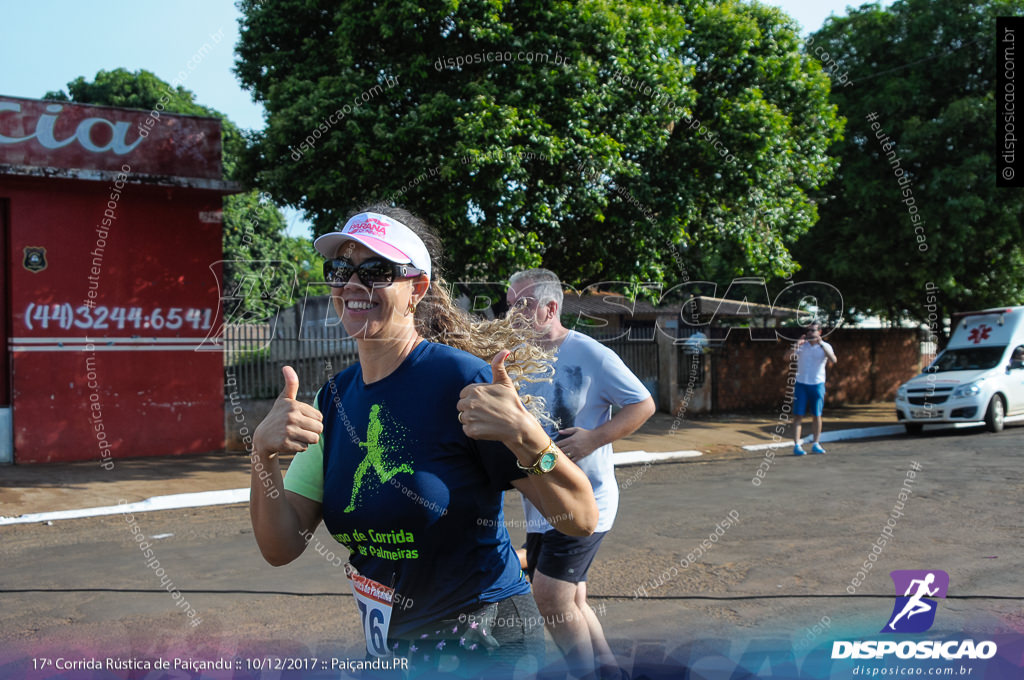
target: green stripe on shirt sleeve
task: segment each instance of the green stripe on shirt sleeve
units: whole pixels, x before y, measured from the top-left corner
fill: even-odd
[[[297,453],[292,460],[286,472],[284,483],[285,490],[293,492],[316,502],[322,503],[323,497],[323,458],[322,437],[318,443],[310,445],[305,451]],[[313,402],[315,406],[319,402],[319,390]]]

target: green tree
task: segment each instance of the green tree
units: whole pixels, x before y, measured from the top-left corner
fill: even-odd
[[[501,278],[518,268],[544,264],[576,285],[602,280],[677,282],[684,278],[729,278],[737,274],[784,275],[797,268],[786,249],[817,217],[808,194],[829,177],[834,165],[825,152],[842,127],[828,98],[828,80],[815,61],[802,54],[794,22],[777,9],[754,3],[611,1],[543,2],[390,0],[373,4],[319,0],[244,1],[236,73],[268,111],[268,127],[256,135],[245,170],[274,195],[304,210],[319,234],[335,228],[349,210],[372,200],[393,200],[428,218],[443,233],[452,277]]]
[[[808,53],[820,59],[837,78],[847,74],[848,84],[834,88],[832,99],[849,122],[846,136],[832,149],[841,159],[841,168],[823,192],[830,199],[821,207],[821,221],[793,250],[812,277],[831,282],[843,292],[847,305],[894,321],[906,316],[926,321],[926,286],[930,281],[936,288],[941,313],[1024,302],[1023,191],[995,186],[995,17],[1023,13],[1021,0],[937,2],[930,0],[899,0],[886,9],[870,3],[842,18],[833,18],[809,40]]]
[[[224,295],[242,298],[225,305],[224,313],[229,322],[264,319],[283,305],[293,304],[294,283],[297,275],[300,283],[321,278],[313,269],[312,250],[308,241],[289,237],[284,233],[285,222],[279,209],[267,195],[253,190],[225,197],[223,214]],[[246,151],[246,141],[241,130],[222,113],[196,103],[192,92],[180,86],[173,87],[148,71],[129,72],[125,68],[100,72],[91,83],[82,76],[69,83],[67,91],[46,92],[44,99],[152,110],[163,100],[162,111],[220,118],[222,134],[222,161],[226,179],[237,179],[239,161]]]
[[[319,261],[314,262],[315,252],[307,239],[292,237],[285,235],[285,222],[280,211],[267,195],[255,190],[225,197],[223,226],[224,242],[224,295],[233,301],[226,304],[225,314],[233,322],[262,321],[280,309],[301,302],[305,293],[305,284],[311,281],[320,281]]]

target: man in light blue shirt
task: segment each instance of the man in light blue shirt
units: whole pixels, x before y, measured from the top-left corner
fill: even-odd
[[[587,336],[565,328],[560,320],[563,297],[562,285],[557,275],[547,269],[532,269],[512,275],[507,295],[509,306],[523,312],[541,335],[537,343],[556,350],[555,374],[551,383],[532,383],[523,388],[523,393],[542,396],[554,424],[545,427],[564,453],[586,473],[593,487],[600,514],[595,534],[584,538],[567,536],[554,529],[534,506],[523,498],[527,527],[526,571],[530,574],[535,600],[555,641],[569,662],[571,674],[582,676],[617,674],[616,662],[604,636],[600,622],[586,600],[586,575],[604,536],[612,527],[618,506],[619,489],[614,474],[612,443],[636,430],[656,411],[650,393],[611,349]],[[613,406],[620,409],[613,417],[611,411]]]

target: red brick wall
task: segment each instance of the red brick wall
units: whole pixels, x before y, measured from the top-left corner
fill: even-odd
[[[898,386],[918,373],[920,369],[920,344],[918,331],[911,329],[848,330],[838,329],[825,338],[834,348],[839,363],[829,369],[826,385],[826,403],[830,406],[892,400]],[[752,341],[744,329],[734,329],[723,346],[713,351],[711,371],[715,394],[714,410],[719,412],[780,408],[785,398],[789,365],[786,358],[790,344],[782,341]]]

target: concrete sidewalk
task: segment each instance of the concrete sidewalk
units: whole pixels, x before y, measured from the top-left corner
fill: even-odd
[[[103,470],[95,461],[64,464],[21,466],[0,466],[0,516],[14,517],[26,514],[115,505],[121,501],[134,502],[157,496],[243,488],[249,486],[249,458],[243,453],[214,452],[210,454],[173,458],[116,459],[112,471]],[[760,454],[742,450],[742,446],[771,443],[779,413],[717,415],[713,417],[676,419],[671,414],[657,413],[636,433],[615,443],[615,452],[635,451],[660,452],[694,450],[702,452],[703,456],[686,460],[697,461],[713,457],[754,457]],[[827,409],[824,416],[824,432],[895,424],[893,405],[886,402]]]
[[[772,443],[776,428],[779,424],[779,413],[721,414],[713,416],[688,418],[677,420],[670,414],[658,412],[639,431],[615,444],[615,452],[640,449],[652,452],[686,449],[699,450],[708,456],[742,452],[744,446]],[[895,408],[891,401],[826,409],[823,418],[823,436],[838,430],[849,430],[896,425]],[[812,431],[805,421],[802,434],[807,437]],[[786,425],[784,437],[792,437],[792,427]]]

